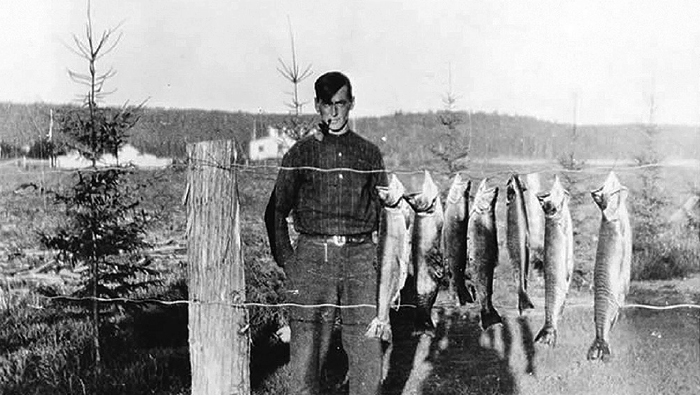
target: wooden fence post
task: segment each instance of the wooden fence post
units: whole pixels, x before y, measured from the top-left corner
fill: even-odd
[[[187,207],[187,227],[189,310],[189,343],[192,380],[191,395],[215,395],[250,394],[249,358],[250,344],[247,309],[230,305],[245,302],[245,288],[244,267],[241,247],[237,174],[234,165],[236,158],[235,141],[206,141],[187,145],[188,160],[187,191],[185,196]]]

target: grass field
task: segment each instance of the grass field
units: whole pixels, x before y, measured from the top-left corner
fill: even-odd
[[[689,309],[666,311],[650,311],[638,309],[626,309],[613,331],[611,341],[613,360],[608,364],[586,361],[586,353],[594,337],[592,299],[588,292],[574,292],[570,297],[560,324],[559,337],[555,349],[533,344],[533,338],[544,322],[543,306],[544,300],[541,294],[532,299],[538,308],[533,312],[520,317],[513,307],[502,306],[499,310],[505,318],[504,323],[481,332],[478,308],[437,309],[438,331],[436,338],[423,337],[418,340],[405,335],[397,339],[393,349],[397,355],[388,376],[387,392],[391,394],[411,393],[422,394],[657,394],[695,394],[700,390],[700,311]],[[631,298],[636,302],[647,302],[642,295],[636,296],[638,289],[633,288]],[[700,300],[698,290],[688,298],[696,303]],[[496,303],[503,299],[501,295],[496,295]],[[647,298],[655,293],[647,289]],[[695,277],[694,283],[700,282],[700,277]]]
[[[432,339],[417,339],[401,335],[401,323],[409,313],[400,310],[394,319],[398,327],[387,380],[388,393],[459,394],[499,394],[570,393],[575,394],[700,393],[699,375],[700,355],[700,316],[697,310],[648,311],[629,308],[613,332],[612,345],[615,358],[610,364],[589,363],[584,356],[593,338],[591,279],[600,214],[587,192],[602,184],[609,168],[585,168],[582,172],[563,173],[557,164],[480,162],[469,165],[463,173],[475,182],[486,176],[503,188],[510,172],[542,171],[544,188],[548,188],[556,172],[573,195],[571,207],[575,231],[575,276],[568,308],[564,311],[560,341],[555,349],[543,349],[530,342],[543,323],[542,281],[533,283],[537,311],[523,318],[517,317],[515,285],[504,244],[505,193],[500,193],[497,214],[499,224],[500,262],[496,274],[495,302],[507,318],[503,326],[482,335],[472,308],[455,311],[435,310],[440,319],[439,335]],[[17,274],[46,264],[52,258],[38,253],[37,230],[49,229],[62,221],[60,208],[54,207],[49,191],[69,185],[70,173],[54,173],[37,162],[28,170],[18,169],[13,161],[0,163],[0,359],[0,394],[52,393],[65,394],[99,393],[104,394],[188,394],[189,370],[186,309],[153,305],[125,309],[104,325],[105,371],[99,382],[94,382],[88,321],[74,309],[38,298],[36,291],[46,285],[39,280],[19,279]],[[181,201],[185,180],[185,167],[151,171],[137,171],[130,180],[141,187],[142,206],[155,214],[146,239],[164,252],[153,254],[153,266],[159,269],[164,284],[134,296],[166,300],[187,299],[184,253],[185,213]],[[283,300],[284,274],[272,262],[261,217],[276,175],[275,167],[241,168],[239,190],[248,300],[274,304]],[[289,393],[286,365],[289,350],[272,336],[283,313],[277,309],[253,309],[250,316],[253,329],[252,382],[257,395]],[[686,278],[634,283],[629,301],[643,303],[700,303],[698,276],[698,245],[696,233],[681,232],[669,236],[669,242],[684,242],[686,258],[695,260]],[[669,167],[661,170],[661,192],[669,204],[662,209],[665,218],[696,188],[699,174],[697,167]],[[630,205],[634,205],[641,184],[638,171],[617,168],[618,177],[630,188]],[[345,365],[342,350],[333,350],[329,386],[336,385]],[[399,174],[410,190],[419,187],[421,174]],[[444,194],[450,186],[447,174],[434,175]],[[52,285],[58,291],[69,291],[67,285]]]

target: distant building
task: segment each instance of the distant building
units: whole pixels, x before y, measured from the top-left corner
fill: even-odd
[[[281,158],[295,142],[295,141],[282,131],[276,128],[270,126],[268,129],[268,136],[263,137],[251,140],[249,147],[249,159],[252,161]]]
[[[125,144],[120,150],[117,157],[111,154],[103,154],[96,164],[99,167],[130,164],[139,168],[163,168],[172,164],[172,159],[168,158],[159,158],[153,155],[140,153],[136,148],[129,144]],[[60,168],[86,168],[92,165],[91,161],[83,157],[76,151],[71,151],[64,155],[56,156],[56,166]]]

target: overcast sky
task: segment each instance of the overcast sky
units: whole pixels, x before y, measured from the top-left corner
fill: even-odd
[[[458,96],[457,109],[527,115],[553,121],[572,122],[576,106],[578,123],[614,123],[647,121],[650,96],[655,96],[657,123],[700,123],[700,1],[612,0],[538,1],[443,1],[221,0],[92,0],[94,25],[98,32],[121,23],[122,37],[118,47],[97,66],[105,71],[112,66],[118,72],[105,89],[119,89],[106,100],[110,104],[147,100],[149,106],[283,113],[291,85],[277,72],[278,58],[291,61],[288,17],[292,24],[300,64],[312,64],[313,76],[301,84],[301,99],[311,101],[313,96],[313,80],[325,71],[338,69],[347,73],[355,85],[355,115],[383,115],[397,111],[412,112],[442,109],[451,69],[453,93]],[[65,46],[72,45],[72,34],[84,35],[85,1],[0,0],[0,101],[66,103],[82,92],[67,76],[66,68],[86,71],[86,65]]]

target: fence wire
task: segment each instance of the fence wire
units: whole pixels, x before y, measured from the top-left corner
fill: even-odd
[[[581,168],[569,169],[563,167],[554,161],[550,164],[533,167],[526,171],[517,171],[516,168],[524,165],[513,163],[502,164],[497,161],[484,161],[473,164],[476,168],[496,164],[507,168],[502,171],[476,172],[470,170],[469,164],[459,171],[452,172],[427,169],[389,168],[381,170],[361,170],[343,167],[335,168],[323,168],[311,166],[297,166],[293,167],[277,165],[259,164],[221,164],[214,160],[194,160],[189,157],[187,163],[176,163],[164,168],[151,168],[146,170],[162,171],[169,169],[189,169],[199,166],[216,168],[226,171],[238,171],[254,173],[303,170],[325,172],[352,172],[365,174],[380,173],[403,175],[417,175],[428,171],[433,174],[450,175],[458,173],[483,178],[490,178],[512,174],[535,173],[560,173],[589,175],[584,179],[590,179],[607,174],[611,171],[622,172],[632,172],[655,168],[666,168],[672,165],[660,163],[629,166],[615,164],[606,166],[584,164]],[[311,309],[327,307],[342,309],[367,308],[377,309],[376,304],[356,304],[352,305],[328,304],[267,303],[251,302],[240,303],[187,300],[171,300],[87,297],[51,296],[39,295],[40,298],[50,301],[57,301],[115,303],[151,304],[170,305],[221,305],[236,308],[258,307],[263,308],[306,308]],[[117,170],[137,170],[136,166],[128,164],[113,166],[103,166],[94,168],[68,169],[52,168],[46,171],[43,166],[39,171],[35,169],[25,170],[19,167],[12,167],[6,162],[0,164],[3,168],[2,175],[13,174],[40,174],[44,176],[54,174],[72,174],[80,172],[95,172]],[[630,303],[619,307],[623,309],[631,309],[635,308],[652,310],[691,309],[700,309],[700,305],[690,303],[666,305],[661,306],[635,303]],[[569,304],[566,308],[592,307],[592,304]],[[419,306],[411,304],[400,304],[394,309],[409,308],[418,308]],[[432,308],[442,308],[455,307],[455,304],[437,304]],[[259,224],[253,221],[242,221],[242,224]],[[43,308],[42,306],[31,305],[35,308]],[[496,306],[502,308],[508,308],[508,306]]]
[[[514,174],[555,173],[605,175],[612,171],[620,172],[637,171],[654,168],[676,167],[670,164],[659,163],[629,166],[619,165],[606,166],[600,165],[585,166],[575,169],[566,168],[553,162],[548,166],[543,165],[524,171],[515,169],[526,165],[514,163],[501,164],[497,161],[489,162],[478,162],[474,167],[480,167],[491,164],[508,167],[504,170],[484,172],[475,172],[467,166],[460,170],[453,172],[425,167],[416,169],[402,168],[391,168],[371,170],[363,170],[345,167],[325,168],[310,166],[287,166],[259,164],[233,164],[225,165],[212,160],[194,160],[190,159],[188,163],[178,163],[160,168],[142,168],[128,164],[116,166],[108,166],[62,169],[56,168],[33,170],[25,170],[20,167],[4,168],[1,175],[22,174],[65,174],[97,172],[117,170],[134,170],[161,171],[169,169],[186,168],[199,166],[216,168],[227,171],[241,171],[254,172],[258,170],[285,171],[306,170],[324,172],[350,172],[364,174],[384,173],[402,175],[410,175],[423,174],[426,170],[432,174],[451,175],[458,173],[484,178]]]
[[[330,303],[314,304],[244,302],[240,303],[228,302],[205,301],[193,300],[173,300],[145,299],[92,297],[50,296],[39,295],[40,298],[51,301],[61,301],[82,302],[95,301],[103,303],[123,303],[173,305],[210,305],[227,306],[233,308],[247,308],[251,307],[274,308],[286,308],[290,307],[311,309],[322,308],[355,309],[358,308],[368,308],[377,309],[377,304],[342,304],[344,305]],[[632,303],[620,305],[620,309],[630,309],[635,308],[660,311],[688,308],[689,309],[700,309],[700,304],[687,303],[666,305],[655,305]],[[565,308],[574,308],[593,307],[593,304],[580,303],[575,304],[567,304]],[[398,310],[402,308],[420,308],[420,306],[413,304],[400,304],[392,307],[393,309]],[[433,309],[448,308],[458,307],[455,304],[443,303],[433,305]],[[508,309],[509,306],[497,304],[493,306],[502,309]],[[35,304],[34,308],[44,308]]]

